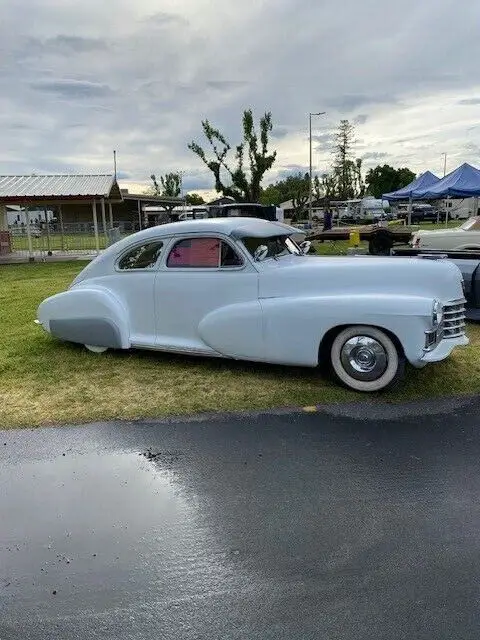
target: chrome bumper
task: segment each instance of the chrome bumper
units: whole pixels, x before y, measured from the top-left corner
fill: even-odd
[[[441,361],[449,356],[455,347],[460,346],[465,346],[469,344],[469,339],[465,334],[454,338],[445,338],[440,341],[435,348],[430,351],[424,353],[420,361],[424,363]]]

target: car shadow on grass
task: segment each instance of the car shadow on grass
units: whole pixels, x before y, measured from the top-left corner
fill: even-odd
[[[56,342],[58,348],[84,354],[92,359],[91,365],[106,358],[125,364],[133,360],[143,369],[172,368],[178,371],[184,370],[186,376],[193,373],[200,373],[217,381],[220,376],[231,385],[236,378],[239,384],[257,378],[283,387],[287,393],[290,386],[303,385],[310,387],[314,385],[319,392],[314,404],[337,402],[348,402],[369,399],[373,401],[399,402],[431,397],[475,392],[471,385],[455,384],[455,379],[462,375],[457,369],[456,362],[452,359],[420,369],[407,365],[404,379],[394,388],[384,391],[369,393],[361,393],[350,390],[337,381],[328,366],[321,366],[314,368],[284,366],[258,362],[180,354],[141,349],[119,350],[112,350],[102,354],[89,354],[82,345],[69,344]]]

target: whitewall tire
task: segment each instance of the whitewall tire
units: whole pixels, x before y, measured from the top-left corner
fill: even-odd
[[[349,327],[341,331],[334,339],[330,353],[331,365],[338,380],[346,386],[354,390],[362,392],[373,392],[383,390],[393,386],[403,378],[405,366],[405,356],[400,353],[392,339],[383,331],[374,327],[358,325]]]
[[[108,347],[93,345],[84,344],[85,348],[89,351],[96,354],[101,354],[107,351]]]

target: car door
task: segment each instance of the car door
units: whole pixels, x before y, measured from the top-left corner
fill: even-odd
[[[101,281],[121,302],[127,314],[131,346],[148,347],[155,347],[155,326],[154,293],[155,274],[164,245],[164,240],[154,238],[139,242],[122,252],[115,261],[115,271]]]
[[[175,238],[166,250],[163,263],[155,278],[155,292],[156,342],[157,348],[192,353],[222,355],[243,358],[263,359],[262,311],[258,298],[258,272],[246,255],[228,239],[215,235],[203,236],[192,234]]]

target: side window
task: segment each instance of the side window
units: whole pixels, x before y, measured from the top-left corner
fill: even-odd
[[[230,267],[238,267],[243,265],[243,260],[233,248],[226,242],[221,242],[221,267],[227,268]]]
[[[204,268],[237,267],[243,264],[242,260],[229,244],[224,242],[217,238],[191,238],[182,240],[175,244],[168,257],[167,262],[167,267],[172,268]]]
[[[150,269],[154,267],[157,261],[163,247],[163,241],[154,241],[136,247],[124,255],[121,259],[118,264],[119,269],[123,270],[134,269]]]

